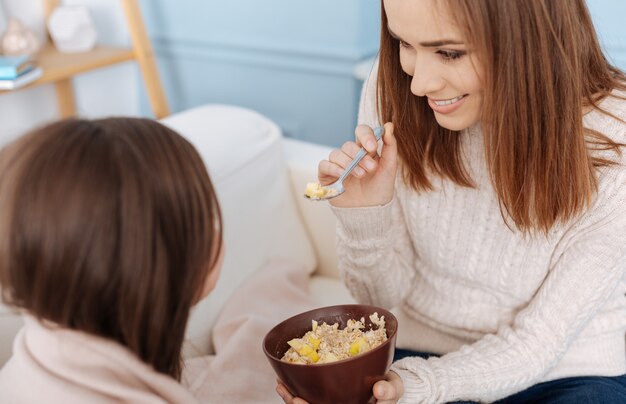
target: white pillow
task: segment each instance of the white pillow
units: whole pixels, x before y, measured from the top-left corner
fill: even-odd
[[[1,303],[0,304],[0,369],[10,357],[12,353],[13,339],[23,325],[23,320],[21,316]]]
[[[216,189],[223,213],[225,258],[220,279],[215,290],[194,308],[187,333],[189,342],[185,354],[190,357],[211,353],[210,330],[224,303],[242,283],[271,259],[281,257],[301,265],[312,273],[317,264],[314,252],[298,213],[290,186],[285,160],[282,151],[282,134],[278,126],[260,114],[243,108],[223,105],[207,105],[173,115],[161,121],[188,139],[198,150],[204,160]]]

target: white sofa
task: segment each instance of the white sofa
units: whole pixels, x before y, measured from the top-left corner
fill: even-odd
[[[318,161],[328,157],[329,147],[283,138],[280,129],[272,122],[258,113],[242,108],[220,105],[207,105],[173,115],[161,121],[179,132],[194,144],[205,160],[217,191],[224,217],[226,255],[221,276],[216,289],[194,309],[188,329],[187,356],[196,356],[212,352],[210,330],[221,308],[236,288],[269,260],[277,257],[286,258],[305,266],[311,273],[310,290],[319,306],[353,302],[349,294],[338,279],[335,245],[335,219],[327,204],[305,200],[303,193],[306,183],[315,180]],[[12,339],[21,325],[21,317],[0,305],[0,367],[10,356]]]

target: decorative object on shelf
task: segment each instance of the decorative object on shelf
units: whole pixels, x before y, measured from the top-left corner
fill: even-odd
[[[0,0],[0,37],[3,35],[6,29],[7,25],[7,16],[4,5],[3,0]],[[1,45],[0,46],[0,53],[2,52]]]
[[[6,31],[2,36],[0,40],[0,46],[4,55],[33,55],[37,53],[40,47],[40,43],[35,34],[16,18],[10,18]]]
[[[155,59],[151,44],[143,23],[139,0],[120,0],[125,14],[131,38],[132,47],[119,47],[98,45],[89,51],[76,53],[63,53],[53,44],[46,44],[36,56],[35,67],[29,72],[17,77],[9,82],[0,84],[11,89],[22,87],[32,87],[50,83],[54,85],[60,117],[64,118],[76,116],[76,103],[72,80],[77,75],[100,68],[128,61],[135,61],[140,69],[149,102],[155,117],[159,119],[170,115],[168,104],[160,81]],[[44,3],[45,19],[47,23],[53,11],[58,8],[59,0],[40,0]],[[0,95],[8,92],[0,87]],[[95,35],[91,35],[91,42],[95,42]]]
[[[26,55],[21,55],[19,56],[0,56],[0,79],[14,79],[20,75],[25,73],[33,68],[35,65],[33,61],[30,56]]]
[[[97,37],[97,33],[87,8],[83,6],[61,6],[54,9],[49,18],[47,24],[49,32],[56,48],[61,52],[69,53],[84,52],[93,49],[96,43]]]
[[[31,83],[35,81],[40,78],[43,74],[43,70],[39,67],[35,67],[23,73],[12,79],[0,79],[0,90],[11,90],[19,88]]]
[[[36,80],[42,76],[43,72],[41,69],[30,55],[8,56],[0,56],[0,90],[12,90],[26,85]]]

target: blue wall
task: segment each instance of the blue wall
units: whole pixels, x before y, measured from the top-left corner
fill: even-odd
[[[172,111],[176,112],[206,103],[223,103],[239,105],[259,111],[278,123],[286,135],[314,142],[337,146],[353,138],[361,83],[352,72],[359,62],[376,54],[379,34],[379,0],[141,0],[141,6],[146,25],[157,55],[161,75]],[[626,0],[587,0],[602,43],[610,60],[626,71]],[[144,97],[142,110],[148,114],[149,108]]]
[[[626,0],[586,0],[593,18],[595,26],[606,53],[612,63],[626,71]]]
[[[176,0],[142,0],[141,5],[144,18],[159,64],[160,72],[172,112],[207,103],[229,103],[251,108],[266,115],[279,124],[287,136],[336,146],[353,137],[359,96],[362,83],[353,76],[355,64],[377,53],[379,32],[379,0]]]

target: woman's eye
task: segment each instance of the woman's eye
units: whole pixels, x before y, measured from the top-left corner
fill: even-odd
[[[403,48],[411,48],[411,45],[406,42],[402,40],[399,40],[400,47]]]
[[[456,60],[460,58],[466,54],[466,52],[462,51],[437,50],[437,54],[441,56],[444,61],[451,61]]]

